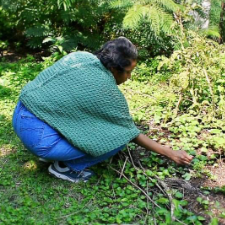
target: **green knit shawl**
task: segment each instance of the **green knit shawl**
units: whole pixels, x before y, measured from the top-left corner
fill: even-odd
[[[35,79],[27,84],[21,92],[20,99],[25,106],[40,119],[44,121],[63,135],[72,145],[93,156],[99,156],[115,149],[127,143],[139,135],[140,131],[136,127],[130,115],[126,99],[118,88],[114,77],[110,71],[106,69],[96,56],[87,52],[77,52],[69,54],[58,61],[50,67],[41,72]]]

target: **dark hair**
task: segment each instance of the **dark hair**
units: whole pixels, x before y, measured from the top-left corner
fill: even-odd
[[[138,55],[137,50],[137,49],[127,38],[123,37],[119,37],[119,38],[109,41],[104,44],[102,48],[94,53],[98,58],[101,62],[107,69],[114,68],[120,72],[124,72],[124,68],[131,65],[131,60],[136,60]]]

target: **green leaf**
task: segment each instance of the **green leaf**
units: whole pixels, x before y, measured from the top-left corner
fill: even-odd
[[[218,134],[222,132],[221,130],[217,129],[211,129],[209,132],[212,134]]]
[[[159,203],[165,204],[169,203],[169,200],[166,198],[162,198],[164,197],[160,198],[156,201]]]
[[[183,198],[183,194],[180,192],[176,192],[175,195],[175,197],[180,199]]]
[[[192,176],[190,173],[186,173],[183,175],[181,176],[186,180],[190,180]]]
[[[201,216],[200,216],[198,216],[197,219],[201,221],[207,220],[203,217]]]
[[[216,218],[212,218],[209,225],[218,225],[218,219]]]
[[[48,37],[44,39],[42,43],[53,42],[55,41],[55,38],[51,37]]]

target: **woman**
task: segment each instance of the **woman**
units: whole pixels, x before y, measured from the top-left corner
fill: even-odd
[[[87,52],[79,52],[71,53],[61,59],[50,67],[46,69],[24,87],[20,95],[20,100],[18,103],[13,116],[13,126],[15,131],[27,149],[37,156],[47,160],[51,160],[55,161],[48,169],[51,174],[59,178],[73,182],[86,181],[94,174],[87,168],[109,158],[124,148],[125,144],[132,141],[148,150],[152,150],[173,160],[179,164],[189,164],[193,158],[184,151],[174,151],[159,144],[151,140],[137,129],[133,122],[129,112],[126,100],[117,85],[123,83],[131,77],[131,72],[135,68],[137,61],[137,48],[127,39],[123,37],[107,42],[95,55]]]

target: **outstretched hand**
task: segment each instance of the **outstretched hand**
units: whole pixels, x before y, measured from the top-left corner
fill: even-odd
[[[194,157],[188,154],[184,151],[183,150],[177,150],[179,151],[174,151],[170,152],[173,153],[168,157],[178,164],[185,165],[189,165],[191,162],[193,158]]]
[[[168,147],[163,146],[152,140],[143,134],[139,134],[133,141],[137,144],[147,149],[148,150],[150,150],[165,156],[176,162],[178,164],[189,165],[191,162],[193,158],[194,157],[190,155],[184,151],[183,150],[175,151]]]

